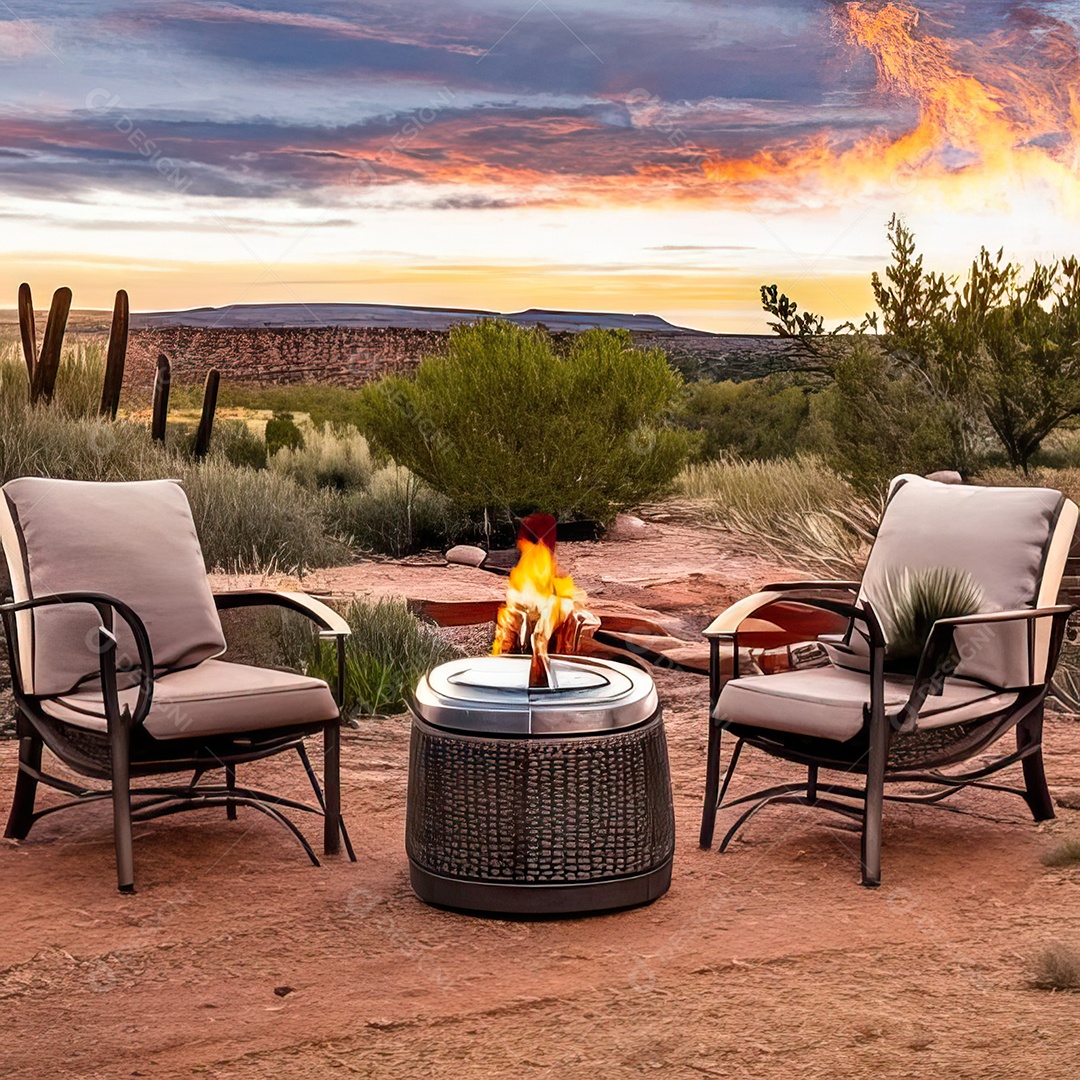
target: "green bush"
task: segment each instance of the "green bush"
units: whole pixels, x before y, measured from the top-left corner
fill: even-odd
[[[918,371],[894,360],[865,341],[855,341],[835,365],[833,385],[815,397],[811,410],[812,418],[824,418],[832,432],[830,458],[862,493],[877,493],[893,477],[904,471],[923,475],[943,468],[966,471],[969,461],[958,456],[956,430],[963,423],[956,402],[938,395]]]
[[[353,427],[339,427],[325,425],[320,429],[309,431],[300,447],[284,446],[272,455],[271,466],[274,470],[290,476],[302,486],[312,490],[325,489],[341,492],[350,492],[366,488],[371,480],[374,468],[367,440]]]
[[[450,331],[447,355],[425,359],[412,377],[391,376],[360,391],[361,427],[378,449],[449,497],[458,508],[502,522],[539,509],[566,518],[610,519],[619,508],[637,503],[665,491],[686,458],[692,441],[690,434],[673,430],[666,419],[679,403],[683,383],[660,350],[634,350],[629,333],[593,330],[575,336],[564,353],[556,352],[549,334],[542,329],[524,329],[502,321],[487,320]]]
[[[438,635],[435,628],[412,615],[403,601],[386,599],[373,603],[361,600],[353,600],[342,612],[352,630],[346,646],[345,713],[387,714],[404,711],[408,693],[425,673],[438,664],[462,654]],[[289,662],[309,675],[326,680],[332,686],[336,677],[336,650],[322,642],[297,620],[284,617],[281,623],[282,649]]]
[[[714,460],[726,454],[734,454],[746,459],[770,459],[793,456],[799,447],[799,437],[809,418],[809,403],[807,390],[782,375],[743,382],[701,382],[694,385],[681,416],[682,423],[703,435],[698,457],[705,460]]]
[[[303,447],[305,441],[303,433],[294,421],[291,413],[280,412],[275,414],[271,420],[267,421],[264,436],[268,454],[271,457],[283,448],[298,449]]]

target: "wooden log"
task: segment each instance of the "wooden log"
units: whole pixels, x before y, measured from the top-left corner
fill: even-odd
[[[204,396],[201,416],[196,436],[194,451],[194,456],[197,461],[205,458],[209,451],[212,434],[217,401],[220,378],[220,371],[212,368],[207,374],[204,391]]]
[[[34,377],[31,387],[31,401],[48,403],[52,400],[61,357],[64,336],[72,299],[71,289],[62,287],[55,291],[50,309],[40,355],[35,366]]]
[[[100,409],[100,414],[114,420],[117,415],[124,373],[129,330],[129,309],[128,294],[122,289],[116,293],[108,346]]]
[[[35,315],[33,307],[31,287],[25,282],[20,285],[18,293],[18,312],[23,353],[28,373],[28,385],[32,388],[37,360],[37,346],[35,320]]]
[[[163,353],[158,356],[153,399],[151,435],[153,440],[165,443],[169,394],[171,379],[171,365],[167,356]]]

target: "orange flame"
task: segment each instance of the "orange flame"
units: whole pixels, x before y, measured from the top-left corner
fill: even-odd
[[[1023,68],[1006,60],[1007,51],[1017,45],[1016,35],[998,34],[987,47],[963,58],[984,68],[978,75],[966,69],[960,55],[968,43],[951,43],[920,30],[920,11],[907,0],[849,2],[837,8],[837,26],[850,45],[869,51],[876,63],[879,91],[883,96],[909,98],[918,107],[918,121],[913,129],[899,136],[874,133],[841,150],[826,136],[810,144],[762,151],[746,159],[717,159],[703,166],[708,177],[751,195],[763,186],[791,189],[815,180],[844,191],[885,184],[903,192],[925,179],[944,189],[962,189],[968,195],[973,180],[992,190],[1006,180],[1041,182],[1079,206],[1080,110],[1075,86],[1080,75],[1080,48],[1076,31],[1063,22],[1037,16],[1041,63]]]
[[[593,632],[599,625],[599,620],[584,608],[585,595],[576,588],[570,576],[560,574],[553,550],[555,542],[555,520],[549,516],[538,514],[525,519],[517,544],[520,553],[518,561],[510,573],[507,591],[507,602],[498,612],[493,654],[526,653],[532,656],[528,686],[533,687],[554,686],[548,653],[572,653],[578,650],[583,635]]]
[[[519,561],[510,572],[506,605],[499,609],[497,626],[509,630],[515,620],[514,612],[524,612],[527,616],[511,631],[520,652],[536,652],[536,643],[541,642],[546,646],[561,625],[573,614],[581,597],[571,577],[560,575],[554,554],[546,544],[522,538],[518,540]],[[497,635],[493,652],[497,655],[503,650],[501,643],[505,639]]]

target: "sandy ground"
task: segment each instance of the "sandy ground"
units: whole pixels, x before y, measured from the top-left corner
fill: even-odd
[[[282,829],[242,808],[236,823],[211,810],[137,827],[137,896],[114,892],[109,812],[102,805],[45,818],[23,844],[0,844],[0,1074],[12,1077],[592,1077],[1061,1077],[1080,1075],[1080,995],[1031,989],[1030,956],[1048,941],[1080,942],[1080,869],[1047,870],[1038,857],[1059,838],[1080,833],[1080,812],[1062,807],[1057,820],[1036,827],[1017,798],[968,790],[954,801],[959,812],[887,807],[883,887],[873,891],[858,886],[858,836],[813,811],[780,807],[758,816],[726,856],[698,850],[696,839],[705,747],[704,679],[665,672],[657,675],[669,733],[678,833],[673,889],[651,907],[601,916],[542,922],[481,919],[427,908],[410,892],[403,846],[408,730],[405,718],[367,722],[344,742],[344,803],[359,862],[335,858],[316,870]],[[749,556],[725,556],[720,537],[663,527],[636,541],[574,546],[571,567],[585,585],[699,624],[726,593],[739,595],[773,574]],[[1080,806],[1080,722],[1054,716],[1046,736],[1051,787],[1063,802]],[[454,590],[463,571],[367,566],[327,573],[321,584],[338,589],[400,573],[411,594],[420,574],[435,577],[423,590]],[[280,760],[249,767],[243,780],[300,795],[305,784],[297,763]],[[751,753],[735,782],[743,790],[791,774],[787,767]],[[0,803],[9,799],[16,747],[0,742]]]

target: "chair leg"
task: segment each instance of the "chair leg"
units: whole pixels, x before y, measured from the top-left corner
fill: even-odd
[[[338,853],[340,846],[341,816],[340,811],[340,721],[336,718],[324,725],[324,787],[325,805],[324,828],[324,853],[328,855]]]
[[[1037,750],[1021,760],[1026,791],[1025,798],[1036,822],[1055,818],[1054,806],[1046,781],[1042,753],[1043,707],[1041,703],[1038,708],[1016,726],[1017,751],[1022,751],[1033,745],[1037,746]]]
[[[225,768],[226,786],[229,791],[234,791],[236,784],[236,770],[234,764],[227,764]],[[230,801],[226,803],[227,820],[236,820],[237,816],[236,806],[235,802]]]
[[[130,784],[130,757],[128,732],[119,725],[115,725],[110,738],[114,833],[117,867],[118,888],[121,893],[135,893],[134,877]]]
[[[882,715],[875,724],[872,720],[868,755],[861,851],[862,884],[867,887],[878,887],[881,880],[881,855],[884,793],[884,779],[887,751],[886,721]]]
[[[5,834],[8,839],[22,840],[26,837],[33,823],[33,816],[38,780],[25,772],[24,768],[40,771],[43,742],[35,732],[21,736],[19,750],[19,770],[17,776],[13,801]]]
[[[720,778],[720,761],[722,729],[718,723],[710,719],[709,728],[705,791],[699,842],[700,848],[708,850],[712,844],[718,805]]]

